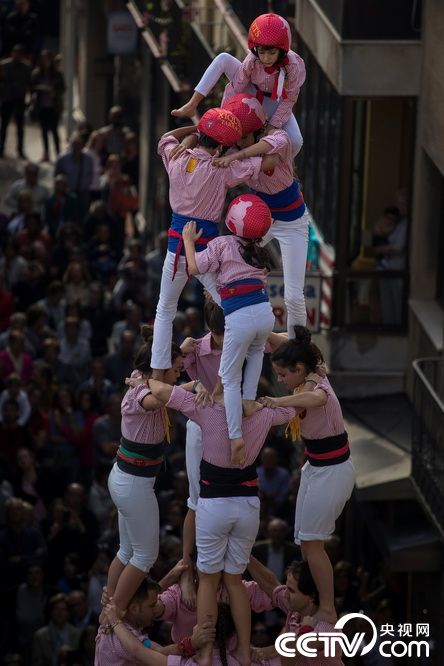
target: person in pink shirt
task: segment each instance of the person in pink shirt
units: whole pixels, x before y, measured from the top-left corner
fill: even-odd
[[[305,447],[307,460],[302,469],[300,485],[296,502],[295,525],[295,542],[301,545],[301,552],[308,563],[319,593],[320,601],[316,619],[334,623],[337,618],[334,603],[334,586],[332,566],[324,547],[325,542],[335,529],[335,522],[341,513],[354,488],[356,473],[350,455],[348,439],[339,402],[326,376],[320,379],[311,392],[300,392],[309,373],[315,373],[323,359],[320,349],[311,342],[311,334],[305,327],[295,326],[295,339],[283,344],[272,354],[272,362],[279,381],[292,391],[292,395],[279,398],[266,397],[260,401],[268,407],[292,406],[298,409],[301,437]]]
[[[243,419],[242,430],[245,443],[245,461],[242,468],[232,465],[226,414],[223,395],[216,395],[214,405],[203,407],[197,404],[193,396],[180,387],[172,387],[151,379],[150,386],[153,395],[167,406],[180,411],[200,425],[202,432],[203,454],[200,471],[200,493],[196,515],[196,542],[198,554],[197,566],[199,574],[197,610],[199,624],[208,619],[216,620],[216,596],[221,577],[228,592],[235,622],[238,641],[235,655],[242,664],[250,664],[249,648],[251,625],[250,607],[241,577],[246,567],[259,526],[259,500],[255,461],[272,426],[288,422],[295,414],[294,410],[285,408],[277,412],[267,409],[259,409]],[[199,659],[201,666],[211,666],[211,650],[207,645]]]
[[[194,384],[195,389],[202,386],[209,397],[213,393],[218,382],[218,376],[223,343],[225,322],[222,309],[215,302],[207,301],[204,308],[205,321],[210,332],[200,339],[186,338],[181,346],[181,350],[184,355],[183,367]],[[196,595],[193,571],[194,567],[192,555],[195,547],[195,514],[199,494],[200,472],[200,463],[202,456],[202,441],[201,430],[198,424],[189,419],[186,428],[186,468],[189,485],[188,511],[184,522],[183,545],[183,563],[189,567],[181,578],[180,583],[184,600],[188,604],[193,608],[196,601]]]
[[[233,145],[241,136],[241,127],[237,118],[230,111],[219,109],[210,109],[202,117],[198,125],[198,142],[195,149],[187,150],[174,160],[172,155],[177,148],[181,139],[195,131],[194,127],[180,128],[164,135],[159,142],[158,150],[168,174],[170,183],[169,200],[173,212],[168,241],[168,248],[163,267],[159,299],[155,316],[152,361],[155,378],[162,379],[164,370],[171,367],[170,347],[172,336],[172,323],[177,311],[179,297],[189,277],[184,254],[182,231],[185,224],[191,219],[195,220],[200,234],[196,242],[196,252],[204,251],[207,243],[218,235],[218,226],[225,200],[226,193],[229,188],[246,181],[261,169],[261,157],[234,163],[227,170],[223,171],[212,165],[212,159],[224,147]],[[214,282],[214,275],[197,276],[218,303],[219,299]]]
[[[121,403],[122,420],[121,425],[122,436],[115,463],[109,475],[108,484],[111,497],[118,510],[120,548],[109,568],[107,586],[109,595],[113,597],[120,611],[124,611],[133,595],[157,558],[159,546],[159,511],[154,489],[155,479],[163,464],[165,439],[169,437],[168,428],[168,417],[164,406],[152,395],[146,383],[151,375],[151,329],[145,325],[141,331],[146,343],[140,348],[135,360],[135,368],[141,376],[141,382],[127,391]],[[182,356],[180,349],[174,344],[172,351],[173,365],[165,374],[165,380],[173,384],[181,374]]]
[[[251,575],[258,583],[265,593],[270,596],[275,607],[279,607],[287,616],[285,625],[281,633],[292,632],[296,635],[310,631],[318,632],[331,632],[338,631],[332,623],[316,619],[319,603],[319,595],[307,562],[294,561],[287,569],[286,585],[281,585],[273,573],[255,558],[251,557],[248,565],[248,569]],[[340,649],[334,656],[326,658],[320,650],[314,659],[297,654],[297,665],[310,666],[313,662],[320,666],[340,666],[342,662]],[[275,645],[255,650],[254,655],[256,660],[265,660],[277,656]]]
[[[119,622],[114,606],[111,602],[106,608],[108,619],[117,637],[126,653],[132,655],[134,663],[150,666],[199,666],[202,657],[198,656],[194,659],[191,655],[195,652],[191,650],[189,656],[181,656],[168,653],[164,649],[162,654],[154,649],[146,649],[125,623]],[[219,603],[216,610],[217,618],[215,625],[215,641],[217,646],[213,651],[212,666],[240,666],[240,662],[231,654],[227,654],[228,642],[233,636],[235,629],[231,610],[229,605],[225,603]],[[261,662],[262,666],[280,666],[281,661],[277,658]],[[111,666],[117,666],[116,662],[110,662]],[[98,664],[94,666],[102,666],[102,662]],[[252,666],[261,666],[253,663]],[[205,637],[208,631],[205,629]]]
[[[306,326],[306,311],[304,288],[308,243],[309,215],[298,183],[294,177],[292,147],[289,135],[282,129],[265,134],[252,128],[252,111],[259,102],[246,94],[239,94],[231,98],[224,106],[237,116],[243,126],[243,137],[239,143],[240,151],[230,151],[228,154],[214,160],[214,165],[226,168],[231,162],[265,154],[276,159],[274,167],[271,171],[260,172],[249,181],[250,189],[269,206],[273,218],[273,223],[261,242],[264,246],[274,238],[279,242],[281,254],[285,288],[284,297],[287,310],[287,328],[290,339],[294,336],[294,325]]]
[[[209,94],[223,74],[229,79],[221,105],[236,93],[247,92],[256,96],[264,107],[268,120],[268,125],[273,128],[283,128],[290,134],[293,157],[299,152],[303,143],[301,133],[293,112],[293,107],[297,100],[300,89],[305,80],[305,65],[300,56],[290,49],[291,43],[291,33],[289,25],[284,18],[276,14],[269,13],[258,16],[251,24],[248,35],[248,46],[251,52],[247,55],[242,63],[228,53],[219,54],[207,69],[197,86],[190,100],[182,107],[171,112],[173,116],[184,117],[193,117],[196,113],[199,103]]]
[[[207,249],[200,253],[195,253],[195,241],[202,235],[196,229],[196,222],[188,222],[183,231],[186,256],[191,274],[214,273],[225,317],[225,329],[220,371],[224,392],[228,427],[233,464],[242,464],[244,460],[244,443],[242,435],[242,407],[247,414],[255,400],[263,361],[263,355],[266,341],[273,329],[275,318],[265,288],[266,276],[271,264],[268,253],[257,245],[272,224],[269,208],[256,195],[238,195],[227,209],[226,226],[235,235],[219,237],[209,242]],[[242,383],[242,373],[244,361],[246,362]]]
[[[150,640],[145,632],[153,622],[159,586],[155,581],[149,578],[144,578],[129,602],[124,622],[120,618],[120,613],[114,602],[109,602],[103,614],[107,621],[99,627],[96,639],[95,659],[94,666],[131,666],[136,662],[132,651],[126,647],[126,642],[120,638],[120,634],[117,628],[121,624],[125,634],[129,635],[136,646],[144,655],[150,653],[164,656],[162,663],[166,664],[166,655],[175,655],[193,654],[210,640],[214,640],[214,630],[210,623],[206,623],[200,627],[192,628],[189,634],[179,642],[164,647]]]
[[[179,642],[186,636],[190,635],[197,622],[197,613],[196,609],[191,609],[184,602],[180,585],[174,584],[169,587],[159,595],[158,602],[154,615],[155,619],[161,621],[168,621],[172,623],[171,634],[172,638],[175,642]],[[249,581],[243,580],[242,583],[245,589],[251,610],[257,613],[272,610],[274,606],[270,597],[261,588],[255,581]],[[218,590],[218,601],[228,601],[227,593],[221,584]],[[237,641],[234,635],[231,648],[235,647]]]

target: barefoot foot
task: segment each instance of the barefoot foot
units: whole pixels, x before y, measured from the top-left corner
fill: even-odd
[[[231,451],[231,464],[238,465],[242,465],[245,460],[245,450],[244,441],[242,437],[238,438],[230,439]]]
[[[246,417],[250,416],[264,408],[263,405],[260,403],[254,400],[248,400],[244,399],[242,402],[243,408],[243,415]]]
[[[191,610],[196,610],[197,601],[196,586],[193,575],[192,571],[187,571],[182,574],[179,582],[181,591],[181,598],[186,607]]]
[[[238,649],[240,648],[236,648],[231,654],[239,663],[242,666],[250,666],[251,662],[251,654],[250,650],[249,650],[245,652]]]
[[[194,104],[189,102],[177,109],[173,109],[170,114],[175,117],[179,117],[192,118],[196,114],[197,108]]]
[[[161,369],[153,369],[151,378],[158,381],[163,381],[165,372],[165,370]]]

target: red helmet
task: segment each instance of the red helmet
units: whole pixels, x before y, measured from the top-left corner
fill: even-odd
[[[212,108],[203,114],[197,126],[199,131],[213,139],[223,146],[233,146],[242,136],[242,127],[238,118],[230,110],[219,108]]]
[[[256,131],[262,128],[266,121],[265,114],[262,105],[256,97],[246,93],[240,93],[235,95],[223,104],[223,108],[232,112],[239,120],[241,124],[243,136]]]
[[[226,225],[231,232],[239,237],[251,239],[258,239],[264,236],[271,226],[272,221],[270,209],[265,202],[256,195],[252,194],[243,194],[232,200],[228,208],[225,221]]]
[[[249,29],[248,36],[248,47],[251,49],[261,46],[275,47],[281,49],[286,52],[290,51],[291,39],[291,34],[290,27],[287,21],[279,15],[272,13],[268,13],[259,16],[253,21]]]

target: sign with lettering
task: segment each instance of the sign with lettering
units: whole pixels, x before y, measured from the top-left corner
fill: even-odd
[[[305,285],[304,289],[307,313],[307,326],[311,332],[315,333],[320,331],[321,290],[322,282],[322,276],[318,273],[307,273],[305,279]],[[280,332],[287,330],[287,311],[284,298],[285,288],[284,280],[282,271],[272,271],[269,275],[267,281],[267,292],[276,318],[275,331]]]

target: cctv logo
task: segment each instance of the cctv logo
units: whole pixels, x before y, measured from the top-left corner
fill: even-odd
[[[275,641],[275,647],[278,654],[284,657],[294,657],[298,655],[310,658],[316,658],[320,650],[324,657],[333,657],[340,649],[345,657],[362,656],[370,652],[374,647],[378,639],[377,627],[371,619],[362,613],[349,613],[340,618],[336,623],[334,632],[309,632],[298,636],[293,632],[281,634]],[[430,646],[427,641],[404,641],[398,640],[393,642],[388,640],[379,642],[379,651],[380,655],[387,658],[394,657],[414,656],[419,657],[424,656],[429,658]],[[372,632],[371,640],[366,644],[365,637],[365,632],[357,632],[351,640],[342,631],[346,623],[355,619],[366,621],[370,624]]]

